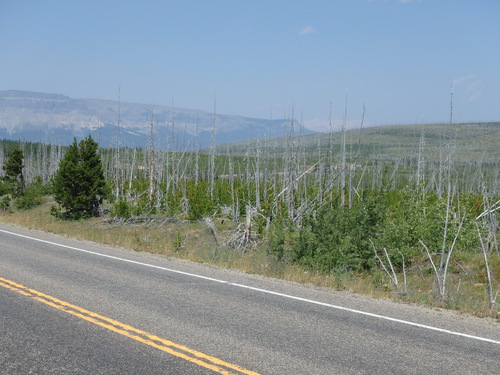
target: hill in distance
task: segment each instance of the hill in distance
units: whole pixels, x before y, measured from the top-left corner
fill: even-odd
[[[120,146],[125,147],[149,147],[151,117],[153,119],[155,148],[159,150],[191,150],[198,146],[205,149],[211,145],[211,130],[215,120],[215,140],[220,152],[226,152],[230,148],[234,153],[255,155],[257,147],[267,147],[266,152],[273,154],[284,152],[286,143],[286,129],[290,123],[290,119],[267,120],[233,115],[215,114],[210,112],[153,105],[94,99],[74,99],[64,95],[10,90],[0,92],[0,139],[63,145],[71,144],[74,137],[81,139],[90,134],[103,147],[116,147],[118,137],[118,117],[120,117]],[[500,122],[485,123],[401,125],[385,126],[348,130],[346,138],[346,149],[349,158],[398,161],[404,158],[415,158],[421,148],[427,161],[437,161],[447,155],[452,146],[455,160],[498,163],[500,159]],[[330,134],[319,134],[303,128],[299,143],[301,150],[312,155],[326,155],[330,139]],[[340,152],[340,132],[332,134],[333,149],[337,156]],[[265,144],[258,140],[275,138]]]
[[[64,95],[12,90],[0,91],[0,138],[7,139],[65,145],[71,144],[74,137],[81,139],[90,134],[102,147],[117,146],[118,136],[122,147],[145,147],[149,145],[151,120],[153,123],[155,147],[166,150],[194,149],[197,144],[202,148],[210,146],[212,137],[211,131],[215,120],[215,143],[220,144],[283,136],[285,132],[285,125],[291,119],[281,119],[273,120],[252,118],[234,115],[227,115],[187,109],[174,108],[166,106],[142,104],[94,99],[74,99]],[[310,130],[304,129],[304,134],[312,134]],[[118,120],[120,125],[118,132]]]
[[[453,160],[463,162],[494,163],[500,163],[500,122],[490,122],[488,123],[438,124],[400,125],[381,126],[348,130],[346,134],[346,152],[349,160],[366,161],[389,161],[398,162],[405,159],[409,160],[417,158],[420,151],[424,160],[436,163],[451,155]],[[330,141],[330,135],[323,133],[305,135],[298,140],[300,150],[305,154],[326,157]],[[232,151],[238,154],[246,154],[255,155],[258,147],[263,148],[263,142],[247,141],[230,145]],[[268,154],[284,154],[286,145],[286,139],[276,139],[266,143]],[[340,158],[341,142],[341,132],[334,132],[332,136],[332,149],[337,160]],[[219,146],[221,152],[225,146]]]

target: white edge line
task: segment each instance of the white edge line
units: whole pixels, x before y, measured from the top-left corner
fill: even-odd
[[[32,237],[0,229],[1,232],[39,242],[69,249],[81,252],[134,264],[188,276],[210,281],[234,286],[267,294],[318,305],[362,315],[416,327],[439,332],[500,345],[500,341],[458,332],[395,318],[336,305],[308,299],[287,294],[281,293],[259,288],[200,275],[168,268],[132,260],[104,254],[53,242]]]

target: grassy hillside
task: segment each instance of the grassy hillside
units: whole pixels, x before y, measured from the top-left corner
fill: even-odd
[[[454,146],[456,160],[463,162],[475,160],[482,160],[486,162],[497,162],[500,157],[500,121],[491,123],[451,124],[393,125],[350,130],[346,131],[346,149],[350,157],[356,157],[360,160],[372,159],[397,161],[401,159],[418,155],[419,147],[423,139],[425,156],[430,161],[437,162],[444,149]],[[257,141],[245,142],[218,147],[219,154],[229,150],[236,153],[244,154],[248,151],[251,155],[256,152],[257,147],[264,148],[264,144],[274,153],[283,153],[287,142],[285,138],[256,142]],[[310,153],[318,153],[318,149],[324,156],[330,144],[330,134],[323,133],[312,135],[307,135],[299,138],[300,146]],[[341,139],[341,133],[337,131],[332,134],[333,148],[337,156],[340,151]]]

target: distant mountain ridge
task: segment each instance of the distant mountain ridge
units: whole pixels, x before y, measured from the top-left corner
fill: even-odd
[[[14,90],[0,91],[0,138],[27,141],[67,145],[71,143],[74,137],[81,139],[90,134],[103,147],[116,146],[119,137],[121,146],[140,147],[149,145],[151,119],[153,119],[155,147],[166,150],[196,148],[197,141],[201,148],[211,145],[211,130],[215,120],[215,142],[219,144],[283,136],[286,132],[285,126],[291,119],[268,120],[234,115],[215,114],[210,112],[164,106],[95,99],[74,99],[64,95]],[[304,129],[303,134],[312,134],[310,130]],[[118,117],[120,125],[118,132]],[[198,127],[198,142],[196,136]]]

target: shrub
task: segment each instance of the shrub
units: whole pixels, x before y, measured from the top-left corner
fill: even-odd
[[[8,194],[12,191],[11,184],[7,182],[0,182],[0,196],[2,196],[6,194]]]
[[[51,186],[47,185],[43,185],[40,177],[36,177],[34,183],[26,189],[24,191],[22,195],[18,196],[17,200],[15,202],[16,209],[27,210],[40,205],[44,202],[43,197],[51,193]]]
[[[9,196],[4,196],[0,202],[0,211],[5,212],[10,212],[10,206],[11,200]]]
[[[114,204],[112,209],[110,215],[114,217],[118,217],[126,219],[129,219],[132,215],[131,209],[128,203],[124,199],[120,199],[117,203]]]
[[[208,181],[202,181],[195,185],[191,180],[187,186],[187,190],[186,194],[188,199],[189,205],[189,219],[193,220],[200,219],[206,216],[211,216],[214,212],[216,208],[216,204],[212,201],[209,190],[208,185]]]
[[[271,223],[271,229],[268,235],[268,248],[267,253],[276,257],[280,261],[285,260],[290,257],[290,247],[291,243],[290,238],[293,230],[291,221],[284,217],[280,217]]]
[[[305,220],[293,249],[293,259],[300,263],[324,272],[342,268],[352,270],[368,269],[373,262],[374,253],[369,240],[375,238],[384,219],[385,213],[379,196],[369,193],[351,207],[345,206],[324,207],[318,210],[315,217],[310,216]]]
[[[32,191],[27,190],[24,195],[18,197],[15,203],[16,208],[22,210],[28,210],[37,206],[41,205],[43,202],[43,198],[34,192]]]

